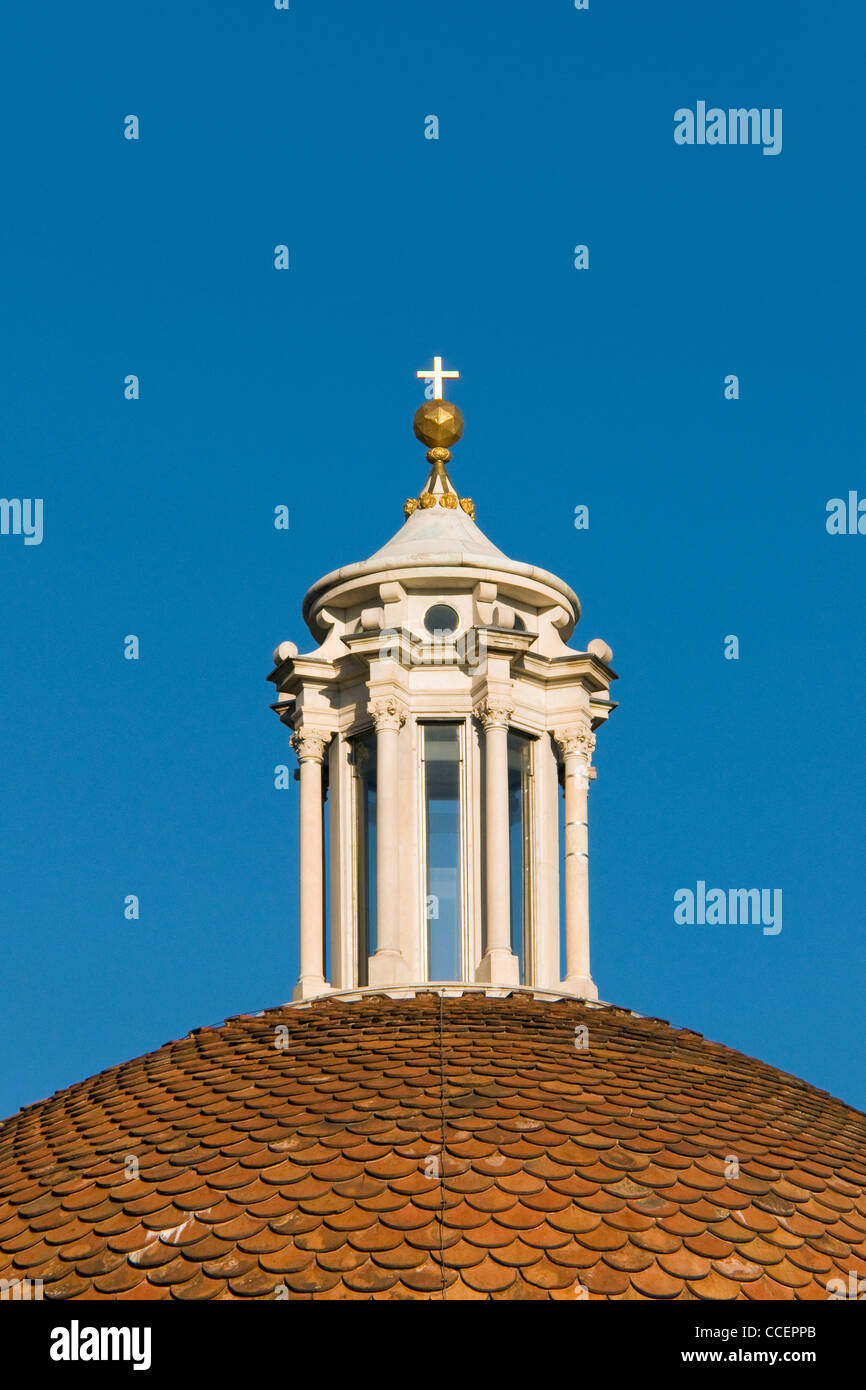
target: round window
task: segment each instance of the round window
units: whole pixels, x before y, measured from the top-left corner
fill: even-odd
[[[424,623],[428,632],[435,636],[446,636],[456,631],[459,624],[459,618],[457,612],[447,604],[435,604],[428,609],[424,618]]]

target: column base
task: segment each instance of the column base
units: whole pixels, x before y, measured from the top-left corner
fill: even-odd
[[[331,992],[331,986],[321,976],[300,976],[292,994],[292,1001],[299,1001],[319,996],[326,993]]]
[[[561,991],[576,997],[594,1001],[598,1000],[598,990],[590,976],[570,976],[561,982],[560,987]]]
[[[503,948],[491,948],[485,954],[476,970],[476,982],[507,986],[519,986],[519,960],[510,950]]]
[[[409,983],[410,973],[408,965],[399,951],[391,949],[380,949],[370,956],[368,962],[368,981],[370,986],[385,987]]]

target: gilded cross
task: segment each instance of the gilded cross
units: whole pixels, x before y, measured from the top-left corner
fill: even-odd
[[[432,380],[434,388],[433,399],[443,399],[443,379],[459,379],[460,372],[456,371],[442,371],[442,358],[437,356],[433,360],[433,370],[420,370],[416,372],[417,379]]]

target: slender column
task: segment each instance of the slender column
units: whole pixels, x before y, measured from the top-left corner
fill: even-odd
[[[565,878],[566,976],[563,983],[569,992],[584,998],[595,999],[599,996],[590,974],[589,941],[588,851],[588,790],[592,752],[595,745],[595,737],[588,723],[553,733],[554,738],[562,749],[564,762],[565,800]]]
[[[551,736],[538,738],[533,748],[534,775],[532,779],[533,799],[532,815],[533,863],[532,886],[534,902],[533,928],[535,959],[535,972],[533,983],[539,987],[559,992],[563,972],[560,967],[560,902],[559,825],[558,802],[560,794],[557,751]]]
[[[291,743],[299,759],[300,797],[300,972],[293,999],[304,999],[326,992],[329,987],[324,978],[324,872],[322,769],[325,750],[330,734],[321,730],[301,728],[292,735]]]
[[[376,862],[377,948],[369,963],[369,980],[371,985],[382,986],[404,983],[409,980],[409,968],[400,950],[400,906],[399,883],[400,859],[400,831],[398,743],[399,732],[406,719],[406,710],[394,696],[371,699],[369,707],[377,732],[376,808],[377,856]]]
[[[485,736],[485,809],[486,925],[487,930],[486,951],[476,973],[478,981],[508,985],[519,984],[519,961],[510,948],[510,867],[507,745],[508,725],[514,709],[503,700],[488,697],[476,707],[475,713],[483,725]]]

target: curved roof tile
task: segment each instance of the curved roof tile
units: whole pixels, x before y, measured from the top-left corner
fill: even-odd
[[[619,1009],[516,992],[506,998],[421,992],[402,1000],[374,994],[277,1008],[200,1030],[28,1107],[0,1126],[0,1278],[42,1279],[46,1299],[576,1299],[825,1299],[828,1279],[866,1275],[866,1117],[802,1081],[693,1033]],[[588,1048],[574,1046],[580,1025],[588,1028]]]

